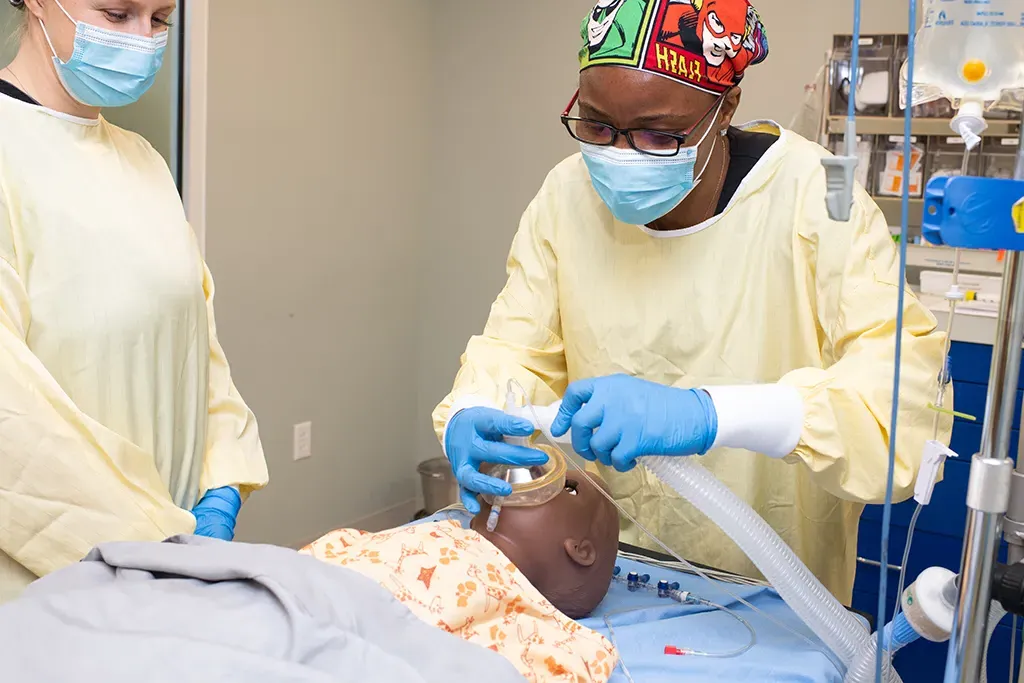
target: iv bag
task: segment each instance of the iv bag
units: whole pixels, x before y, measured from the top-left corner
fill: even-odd
[[[1024,4],[1019,0],[987,0],[983,3],[976,0],[922,0],[923,21],[916,35],[916,48],[914,82],[912,98],[907,97],[907,63],[902,66],[900,77],[900,104],[904,109],[909,98],[916,106],[945,97],[957,107],[963,99],[991,103],[1005,99],[1005,92],[1024,87]]]

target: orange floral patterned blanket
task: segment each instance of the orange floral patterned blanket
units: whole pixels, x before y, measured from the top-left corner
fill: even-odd
[[[618,658],[610,642],[595,631],[585,628],[558,611],[494,545],[472,530],[464,529],[455,521],[442,521],[399,528],[377,533],[346,529],[332,531],[300,551],[323,561],[343,566],[377,581],[422,620],[499,653],[514,664],[530,682],[568,681],[605,683],[609,678]]]

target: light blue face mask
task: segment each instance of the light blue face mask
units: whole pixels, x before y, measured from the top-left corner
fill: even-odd
[[[52,53],[55,69],[61,83],[72,98],[84,105],[98,108],[123,106],[136,102],[151,87],[162,65],[169,32],[163,31],[151,37],[141,36],[110,30],[77,21],[67,12],[59,1],[55,0],[58,7],[76,26],[74,50],[68,61],[64,62],[59,59],[44,24],[39,21]]]
[[[642,153],[631,148],[625,149],[580,142],[582,154],[597,193],[619,221],[633,225],[647,225],[664,216],[674,209],[689,195],[699,182],[710,160],[710,152],[699,174],[694,172],[698,158],[698,150],[713,128],[722,105],[721,101],[708,128],[695,146],[681,147],[676,156],[662,157]]]

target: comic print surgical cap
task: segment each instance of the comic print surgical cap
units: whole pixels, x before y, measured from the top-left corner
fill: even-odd
[[[739,83],[747,67],[762,62],[768,55],[767,36],[759,15],[747,0],[598,0],[594,8],[583,20],[581,30],[584,44],[579,53],[581,71],[593,66],[616,65],[639,69],[664,76],[713,94],[720,94]]]

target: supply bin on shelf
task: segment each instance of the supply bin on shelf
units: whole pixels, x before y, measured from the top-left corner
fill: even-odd
[[[858,159],[858,164],[856,170],[855,180],[869,193],[873,191],[871,182],[872,176],[871,172],[874,141],[875,136],[867,136],[857,135],[856,140],[856,149],[855,153]],[[829,140],[829,151],[838,156],[845,155],[844,139],[842,135],[830,135]]]
[[[946,136],[944,137],[933,137],[928,140],[925,166],[927,179],[925,185],[932,178],[939,176],[956,176],[961,175],[965,144],[962,138],[958,136]],[[975,149],[969,158],[967,175],[977,175],[980,167],[980,156]]]
[[[1019,141],[1018,137],[992,137],[983,139],[981,151],[981,175],[985,177],[1008,179],[1013,179],[1016,161],[1016,157]]]
[[[876,146],[874,165],[876,181],[874,188],[875,194],[879,196],[896,197],[902,196],[904,182],[909,183],[909,197],[920,198],[923,193],[923,186],[925,151],[923,141],[916,136],[911,136],[911,157],[908,164],[904,159],[904,136],[900,135],[879,136]]]
[[[892,78],[896,39],[893,35],[860,36],[859,47],[859,71],[854,102],[857,116],[889,116],[892,90]],[[834,115],[846,115],[850,96],[851,64],[853,45],[853,37],[849,35],[838,35],[834,37],[829,83],[830,112]]]

